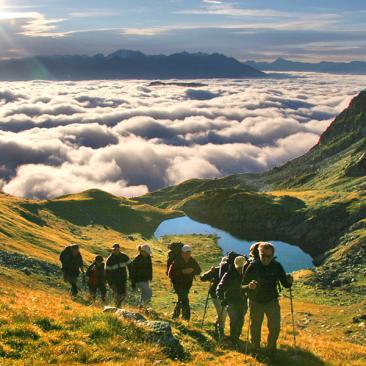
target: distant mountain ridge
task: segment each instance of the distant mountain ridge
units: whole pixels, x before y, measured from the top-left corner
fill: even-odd
[[[310,63],[294,61],[286,59],[280,57],[272,62],[268,62],[246,61],[245,64],[249,65],[257,69],[264,71],[285,71],[320,72],[330,73],[351,74],[366,74],[366,62],[361,61],[343,62],[332,62],[324,61],[317,63]]]
[[[36,56],[27,58],[4,60],[0,61],[0,80],[32,80],[36,79],[49,80],[77,80],[100,79],[190,79],[213,78],[253,78],[266,76],[266,74],[233,58],[216,53],[211,54],[182,52],[169,55],[147,55],[139,51],[127,50],[118,50],[108,55],[98,54],[94,56],[79,55],[51,56]]]

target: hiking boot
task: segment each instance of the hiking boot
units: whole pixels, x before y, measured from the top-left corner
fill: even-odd
[[[230,347],[234,348],[235,349],[239,348],[239,339],[234,337],[229,337],[229,343]]]
[[[180,303],[177,303],[175,307],[172,315],[172,319],[176,319],[179,318],[181,311],[181,307]]]
[[[272,360],[272,362],[276,360],[276,356],[277,354],[276,349],[267,349],[266,351],[266,355],[271,362]]]
[[[251,354],[253,358],[257,359],[260,356],[261,350],[259,346],[253,346],[253,344],[250,348],[250,354]]]

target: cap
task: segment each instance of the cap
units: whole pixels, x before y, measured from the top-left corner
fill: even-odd
[[[151,250],[150,246],[146,243],[142,244],[140,247],[140,251],[143,251],[149,255],[151,255]]]
[[[242,268],[244,265],[246,261],[245,257],[243,256],[239,256],[235,258],[234,263],[235,268]]]
[[[114,249],[120,249],[120,245],[118,243],[114,243],[112,247]]]
[[[191,246],[187,245],[184,245],[181,250],[183,252],[192,252],[192,250]]]

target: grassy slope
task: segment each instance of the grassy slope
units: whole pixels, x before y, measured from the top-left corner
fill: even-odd
[[[113,242],[119,242],[131,249],[135,247],[135,243],[127,238],[137,234],[148,236],[154,232],[160,222],[168,218],[176,217],[179,213],[169,210],[164,210],[123,198],[118,198],[104,192],[96,190],[90,190],[83,193],[61,197],[57,199],[48,201],[35,201],[22,199],[0,193],[0,248],[11,252],[15,251],[26,254],[55,263],[62,248],[69,243],[76,242],[80,244],[88,260],[97,254],[106,253]]]
[[[102,314],[100,306],[90,306],[84,293],[76,303],[68,298],[67,289],[60,279],[33,275],[27,276],[22,272],[0,266],[0,365],[34,365],[57,364],[78,365],[82,364],[113,365],[133,364],[138,365],[165,364],[177,365],[191,363],[198,365],[237,365],[242,364],[261,365],[250,357],[216,344],[212,337],[212,324],[215,318],[212,304],[209,309],[207,323],[203,332],[199,328],[208,284],[195,282],[191,296],[193,318],[190,325],[180,321],[173,323],[175,333],[187,351],[187,357],[183,360],[170,360],[160,347],[144,342],[147,332],[129,322],[117,320],[113,315]],[[56,200],[41,202],[24,200],[1,194],[1,248],[10,251],[18,251],[56,264],[60,248],[71,241],[80,241],[84,257],[89,261],[97,252],[106,255],[111,242],[118,240],[132,257],[136,252],[136,246],[148,237],[154,250],[155,279],[153,283],[154,295],[153,305],[162,320],[169,319],[175,297],[165,273],[166,243],[177,238],[165,237],[160,241],[150,238],[155,226],[164,218],[177,216],[174,211],[156,209],[128,200],[116,198],[99,191],[89,191],[81,194],[63,197]],[[366,350],[351,339],[354,334],[360,339],[358,326],[351,323],[351,319],[361,306],[348,301],[348,306],[333,304],[321,297],[327,303],[315,305],[310,299],[314,296],[310,288],[302,285],[297,291],[302,294],[295,304],[300,330],[298,335],[299,357],[294,360],[291,348],[292,343],[288,299],[283,299],[284,326],[280,341],[281,349],[280,357],[282,364],[295,365],[299,362],[311,366],[323,365],[325,361],[332,365],[362,365],[360,359],[366,356]],[[191,235],[178,238],[194,246],[195,254],[205,270],[217,263],[221,254],[214,237]],[[128,307],[135,311],[135,295],[131,294]],[[347,335],[343,334],[345,329],[353,331]],[[247,327],[241,336],[244,342]],[[129,233],[135,237],[134,241],[128,238]],[[120,221],[112,221],[116,217],[122,217]]]
[[[193,318],[190,325],[180,321],[173,323],[175,333],[187,351],[187,357],[183,360],[170,360],[161,348],[144,342],[147,332],[129,322],[117,320],[113,315],[102,314],[99,306],[90,306],[84,293],[76,303],[68,298],[67,289],[60,279],[31,274],[27,276],[22,272],[0,266],[0,365],[90,364],[109,365],[133,364],[138,365],[165,364],[226,365],[246,364],[260,365],[250,357],[216,344],[212,337],[212,324],[214,320],[214,309],[210,306],[206,327],[202,332],[199,328],[208,284],[195,282],[191,297]],[[90,261],[95,254],[107,255],[107,249],[113,241],[119,241],[126,252],[132,256],[136,253],[136,245],[148,238],[154,250],[155,279],[153,283],[154,295],[153,305],[162,320],[169,319],[175,297],[165,273],[166,243],[177,238],[164,237],[160,242],[150,237],[160,220],[181,214],[175,211],[158,209],[129,200],[117,198],[100,191],[88,191],[81,194],[67,196],[51,201],[28,201],[5,195],[0,196],[1,216],[0,220],[1,248],[10,251],[17,251],[57,264],[59,252],[63,246],[71,241],[80,242],[85,260]],[[297,291],[303,295],[296,303],[298,322],[301,329],[298,335],[299,359],[294,359],[291,349],[291,331],[288,299],[283,299],[284,326],[280,342],[281,348],[280,358],[282,364],[291,365],[303,364],[317,366],[326,363],[333,365],[362,365],[360,359],[366,356],[366,351],[351,338],[354,334],[361,340],[357,324],[352,325],[351,318],[360,307],[347,300],[347,306],[329,303],[315,305],[310,299],[314,297],[311,288],[302,285]],[[179,238],[185,243],[191,244],[204,270],[217,263],[221,254],[214,237],[193,235]],[[129,307],[134,309],[135,295],[131,294]],[[314,198],[303,192],[309,203]],[[353,331],[347,335],[343,334],[345,329]],[[281,196],[281,192],[274,192],[273,196]],[[241,339],[245,340],[246,328]],[[132,233],[134,240],[127,238]],[[317,298],[327,299],[322,295]]]
[[[155,364],[170,365],[192,364],[197,365],[262,365],[249,356],[217,344],[212,339],[214,312],[212,304],[209,308],[207,320],[204,330],[199,329],[207,287],[206,283],[195,282],[192,292],[193,319],[190,324],[179,321],[172,323],[175,335],[179,338],[187,352],[186,358],[182,360],[170,360],[160,347],[144,342],[147,332],[132,323],[118,320],[114,315],[101,313],[100,305],[92,306],[88,303],[86,295],[82,295],[77,302],[71,301],[66,294],[66,287],[58,280],[51,285],[39,277],[0,267],[0,365],[37,365],[56,364],[79,365],[85,364],[102,365],[151,365]],[[328,302],[321,304],[323,298],[319,293],[318,304],[306,301],[306,290],[299,286],[294,292],[302,297],[295,302],[298,346],[296,358],[293,353],[289,301],[286,297],[282,299],[283,328],[280,338],[280,360],[277,364],[290,366],[301,365],[313,366],[328,365],[346,365],[361,366],[366,356],[366,349],[356,341],[362,341],[359,325],[351,323],[352,315],[362,312],[361,304],[344,306],[333,305]],[[158,317],[163,320],[168,319],[173,306],[174,295],[171,291],[169,282],[164,273],[166,243],[175,238],[167,237],[159,241],[152,241],[154,252],[155,279],[153,283],[154,294],[153,306],[158,312]],[[205,270],[217,262],[220,252],[213,237],[195,235],[179,237],[180,240],[193,246],[197,258]],[[133,294],[131,293],[128,308],[135,311]],[[244,346],[248,323],[246,323],[242,338]],[[362,306],[366,309],[365,301]]]

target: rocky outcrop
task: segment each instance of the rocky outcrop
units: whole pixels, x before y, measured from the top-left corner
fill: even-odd
[[[366,153],[362,153],[358,158],[357,160],[348,165],[347,169],[346,167],[345,175],[349,177],[361,177],[365,175],[366,175]]]
[[[113,307],[105,307],[104,312],[115,313],[119,318],[135,322],[139,326],[143,327],[146,331],[145,341],[155,344],[160,345],[164,350],[168,357],[175,359],[175,358],[182,359],[185,354],[183,347],[180,342],[173,334],[172,329],[170,323],[163,321],[155,321],[147,320],[144,316],[139,313],[128,311],[124,309],[120,309]]]
[[[0,249],[0,265],[7,268],[19,270],[23,272],[28,275],[34,274],[48,276],[60,276],[60,267],[56,265],[40,260],[27,256],[21,254],[8,252]]]

